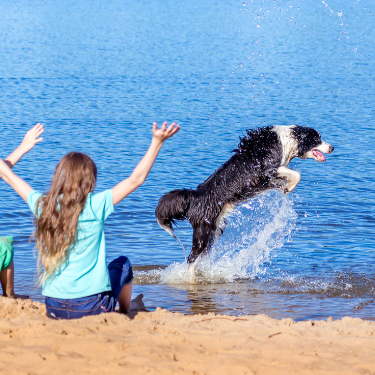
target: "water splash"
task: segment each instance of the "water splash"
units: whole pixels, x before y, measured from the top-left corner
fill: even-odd
[[[175,235],[175,238],[181,247],[182,247],[185,259],[185,263],[187,261],[187,257],[186,250],[184,246],[182,241],[181,241],[177,235]]]
[[[145,282],[158,282],[170,284],[181,284],[224,283],[237,281],[243,279],[250,279],[266,272],[266,264],[272,256],[271,252],[281,248],[295,226],[297,215],[293,208],[293,201],[290,196],[285,196],[277,191],[271,191],[236,207],[236,208],[227,219],[227,226],[224,234],[213,247],[210,252],[205,255],[194,265],[194,273],[187,263],[173,263],[165,269],[161,269],[136,273],[137,280]]]

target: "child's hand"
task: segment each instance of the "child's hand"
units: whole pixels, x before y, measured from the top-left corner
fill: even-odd
[[[29,152],[35,145],[43,140],[43,138],[39,138],[40,136],[44,131],[43,125],[39,123],[37,123],[34,127],[27,132],[20,146],[24,152],[25,153]]]
[[[43,138],[39,138],[42,133],[44,132],[43,125],[38,123],[30,130],[26,134],[20,146],[9,155],[5,160],[0,162],[0,179],[3,177],[5,180],[5,177],[1,175],[6,175],[13,166],[22,158],[24,154],[30,151],[35,145],[43,140]],[[25,197],[20,194],[23,198]],[[26,197],[27,200],[27,194]]]
[[[177,125],[173,122],[167,129],[167,122],[164,122],[160,130],[157,127],[157,125],[154,121],[153,126],[153,137],[160,142],[164,142],[167,139],[171,137],[176,133],[177,133],[179,129],[179,125]]]
[[[119,203],[126,197],[144,183],[156,159],[164,141],[174,135],[179,129],[179,125],[172,123],[167,129],[167,122],[164,122],[160,130],[158,129],[157,124],[153,122],[153,138],[150,146],[144,157],[142,159],[129,177],[118,184],[112,189],[112,199],[113,205],[117,205]]]

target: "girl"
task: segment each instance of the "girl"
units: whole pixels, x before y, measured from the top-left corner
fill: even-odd
[[[38,265],[44,268],[44,272],[40,273],[43,289],[42,293],[46,298],[47,316],[57,319],[71,319],[113,311],[118,300],[121,312],[126,313],[143,306],[140,296],[131,302],[131,294],[133,274],[130,262],[125,256],[121,256],[106,266],[105,257],[104,221],[114,211],[114,207],[144,182],[153,165],[164,141],[172,136],[179,130],[179,126],[173,123],[168,128],[165,121],[159,130],[155,122],[153,126],[153,138],[148,151],[129,177],[121,182],[112,189],[97,194],[93,194],[97,176],[97,169],[91,158],[82,153],[72,152],[63,157],[55,171],[50,190],[45,196],[37,192],[15,174],[0,160],[0,173],[5,181],[25,200],[36,217],[36,241],[39,252]]]
[[[16,295],[14,292],[14,273],[13,250],[13,238],[9,236],[7,237],[0,237],[0,281],[3,292],[3,296],[15,298],[23,298],[27,296]],[[4,160],[10,169],[27,153],[38,143],[44,139],[39,136],[44,132],[42,124],[36,124],[32,129],[28,131],[19,147],[10,155]],[[0,180],[2,177],[0,172],[0,174]]]

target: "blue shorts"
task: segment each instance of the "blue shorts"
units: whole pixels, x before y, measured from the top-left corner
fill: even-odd
[[[54,319],[78,319],[90,315],[97,315],[103,313],[115,311],[115,307],[123,286],[132,282],[133,278],[133,273],[131,264],[128,258],[124,256],[120,256],[120,257],[112,261],[108,266],[109,275],[111,284],[111,291],[107,291],[97,294],[85,297],[73,299],[58,299],[50,297],[45,297],[46,308],[48,317]]]

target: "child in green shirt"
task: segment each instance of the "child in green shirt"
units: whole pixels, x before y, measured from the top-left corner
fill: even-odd
[[[14,281],[13,242],[13,237],[0,237],[0,281],[3,292],[3,296],[15,298],[20,297],[14,293]],[[43,125],[37,124],[30,130],[26,134],[20,146],[10,155],[3,161],[11,168],[21,159],[23,155],[30,151],[36,144],[44,139],[39,137],[43,132]],[[1,172],[0,174],[0,180],[2,177]]]

